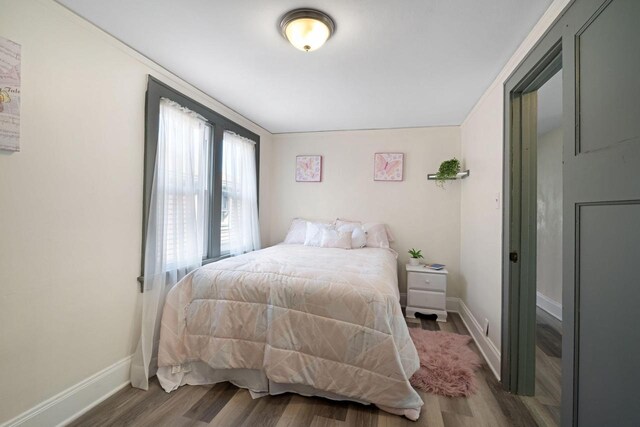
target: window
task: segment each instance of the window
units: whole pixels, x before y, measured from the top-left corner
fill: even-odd
[[[143,255],[142,266],[144,270],[144,249],[148,224],[155,167],[158,156],[160,129],[166,129],[166,123],[161,127],[161,99],[172,101],[174,106],[194,114],[198,118],[188,124],[189,129],[181,141],[189,141],[185,152],[165,152],[172,163],[166,163],[165,174],[171,179],[164,179],[168,195],[164,203],[167,217],[173,221],[165,222],[164,234],[166,266],[176,265],[172,260],[177,258],[173,248],[180,248],[174,243],[185,235],[180,230],[182,223],[170,215],[183,215],[182,209],[195,209],[202,218],[202,230],[198,234],[202,239],[203,263],[211,262],[229,255],[232,250],[229,222],[234,213],[232,178],[238,179],[239,174],[227,165],[231,152],[225,156],[224,149],[232,137],[249,146],[254,175],[249,174],[251,183],[250,189],[255,193],[254,207],[257,203],[258,174],[260,146],[259,136],[178,92],[149,75],[146,103],[145,159],[143,213]],[[188,186],[169,188],[170,184],[187,179],[193,182],[193,190]],[[181,168],[182,162],[175,156],[185,156],[185,162],[189,161],[189,168]],[[258,246],[244,245],[247,251]],[[244,160],[249,152],[245,151]]]

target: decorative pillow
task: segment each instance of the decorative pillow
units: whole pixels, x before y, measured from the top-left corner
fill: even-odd
[[[395,237],[391,231],[388,225],[386,224],[385,223],[385,228],[387,235],[388,242],[393,242],[396,240]]]
[[[306,233],[304,243],[305,246],[314,246],[319,247],[321,243],[322,235],[324,229],[329,229],[330,225],[322,223],[306,222]]]
[[[386,228],[384,224],[377,223],[375,224],[366,224],[365,229],[367,236],[366,246],[368,247],[389,248],[389,243],[387,235]]]
[[[289,229],[284,241],[285,244],[304,244],[306,236],[307,220],[299,218],[292,219],[292,221]]]
[[[338,218],[337,220],[336,218],[335,225],[336,229],[342,229],[346,231],[352,231],[356,228],[362,226],[362,223],[360,221],[356,221],[346,220]]]
[[[367,235],[363,228],[361,227],[356,227],[352,232],[352,237],[351,235],[352,243],[352,248],[362,248],[366,246],[367,240]]]
[[[391,232],[389,227],[387,224],[379,223],[367,223],[362,225],[363,229],[368,233],[368,230],[373,227],[376,226],[380,225],[384,227],[387,237],[387,242],[391,242],[395,241],[395,237]]]
[[[347,232],[351,233],[351,249],[361,248],[366,245],[367,238],[366,233],[362,227],[357,225],[354,223],[341,223],[343,224],[336,228],[338,232]]]
[[[363,227],[365,231],[369,227],[374,225],[378,223],[368,223],[363,225],[360,221],[342,219],[338,218],[335,222],[336,228],[338,229],[343,226],[349,225],[352,230],[358,227]],[[388,242],[395,242],[395,237],[391,231],[388,225],[384,224],[385,230],[386,230],[387,238]]]
[[[351,249],[352,243],[351,232],[347,231],[340,232],[334,229],[324,228],[322,232],[320,247],[327,248],[332,248]]]

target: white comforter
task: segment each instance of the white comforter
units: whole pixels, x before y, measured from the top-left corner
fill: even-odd
[[[397,286],[396,258],[389,250],[370,248],[351,250],[317,248],[298,245],[278,245],[273,247],[203,266],[186,277],[169,292],[162,318],[158,365],[175,369],[189,362],[200,361],[215,369],[243,368],[263,370],[270,381],[288,384],[301,384],[356,400],[372,403],[409,416],[405,409],[415,414],[424,403],[409,383],[409,379],[419,366],[419,360],[401,311]]]

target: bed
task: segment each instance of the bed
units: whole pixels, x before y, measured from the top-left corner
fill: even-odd
[[[211,384],[224,381],[249,389],[254,396],[291,392],[376,405],[386,411],[416,420],[423,402],[408,380],[419,367],[419,359],[400,308],[397,281],[397,264],[395,254],[386,249],[368,247],[350,250],[282,244],[206,265],[189,274],[168,292],[161,324],[157,374],[162,387],[169,392],[185,384]]]

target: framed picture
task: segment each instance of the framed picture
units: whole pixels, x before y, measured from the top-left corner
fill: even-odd
[[[375,153],[374,158],[374,181],[403,181],[403,165],[404,153]]]
[[[15,151],[20,151],[20,114],[21,92],[21,45],[0,37],[0,150]]]
[[[322,156],[318,155],[301,155],[296,157],[296,182],[321,182],[322,176]]]

